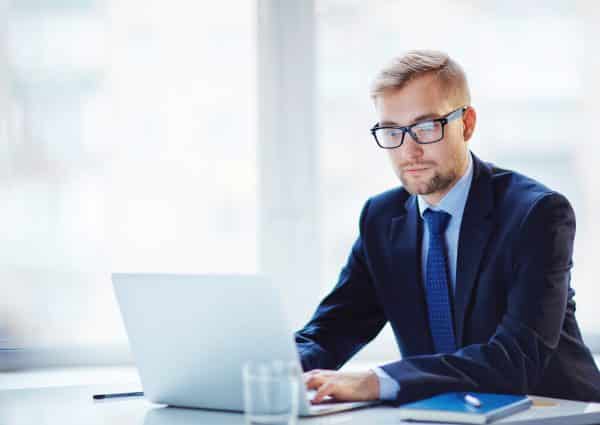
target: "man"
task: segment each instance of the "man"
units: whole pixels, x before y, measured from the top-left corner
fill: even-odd
[[[471,391],[533,394],[571,399],[600,401],[600,374],[588,349],[584,344],[574,315],[575,307],[570,281],[575,224],[574,212],[566,198],[525,176],[484,163],[469,151],[468,144],[476,125],[476,112],[472,106],[466,77],[460,66],[443,52],[413,51],[394,61],[375,78],[372,95],[379,121],[371,131],[377,144],[387,152],[402,186],[369,199],[362,210],[359,226],[360,232],[334,290],[322,301],[310,322],[296,336],[308,388],[317,390],[315,404],[330,396],[339,400],[391,400],[402,403],[448,391]],[[334,372],[376,335],[389,320],[403,359],[363,373]]]

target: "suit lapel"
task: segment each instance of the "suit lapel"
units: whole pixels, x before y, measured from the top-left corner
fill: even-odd
[[[459,237],[454,308],[454,321],[457,346],[462,346],[465,315],[472,298],[473,290],[482,258],[493,227],[492,222],[493,201],[491,183],[491,170],[473,154],[474,169],[473,180],[463,215]]]
[[[405,212],[391,219],[390,235],[391,249],[391,259],[394,271],[391,275],[396,281],[391,283],[391,287],[395,288],[393,298],[399,301],[398,310],[398,319],[405,322],[409,321],[414,338],[410,338],[411,352],[416,353],[431,353],[433,348],[430,338],[422,337],[430,334],[427,323],[425,298],[421,281],[421,273],[419,269],[421,250],[419,234],[418,206],[415,196],[410,196],[405,203]]]

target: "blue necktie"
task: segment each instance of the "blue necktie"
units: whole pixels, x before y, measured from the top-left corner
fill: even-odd
[[[456,350],[449,293],[447,260],[444,233],[451,215],[443,211],[433,211],[427,208],[423,215],[428,227],[430,236],[427,260],[425,286],[430,328],[436,353],[450,353]]]

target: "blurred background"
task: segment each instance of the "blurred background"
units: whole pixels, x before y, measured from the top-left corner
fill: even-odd
[[[600,294],[594,265],[600,258],[593,241],[600,239],[600,223],[595,222],[600,202],[600,145],[597,141],[600,88],[600,5],[594,1],[439,0],[409,1],[373,0],[222,0],[218,2],[133,0],[0,0],[0,369],[34,368],[43,366],[120,364],[132,361],[110,282],[110,272],[237,273],[267,273],[281,288],[294,329],[306,322],[321,297],[332,288],[357,233],[358,214],[367,197],[398,185],[384,152],[377,148],[368,131],[376,120],[368,92],[369,82],[380,67],[409,48],[432,48],[446,51],[463,65],[469,78],[479,123],[470,149],[481,158],[535,177],[570,198],[578,218],[572,286],[576,289],[577,316],[587,342],[595,352],[600,352],[600,316],[595,305]],[[385,362],[400,357],[388,327],[357,359]]]

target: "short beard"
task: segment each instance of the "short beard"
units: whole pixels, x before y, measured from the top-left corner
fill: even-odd
[[[427,182],[425,188],[420,190],[417,188],[413,188],[408,185],[404,181],[402,182],[405,189],[412,194],[427,195],[438,192],[443,191],[449,187],[456,179],[456,172],[452,171],[445,175],[436,174]]]

